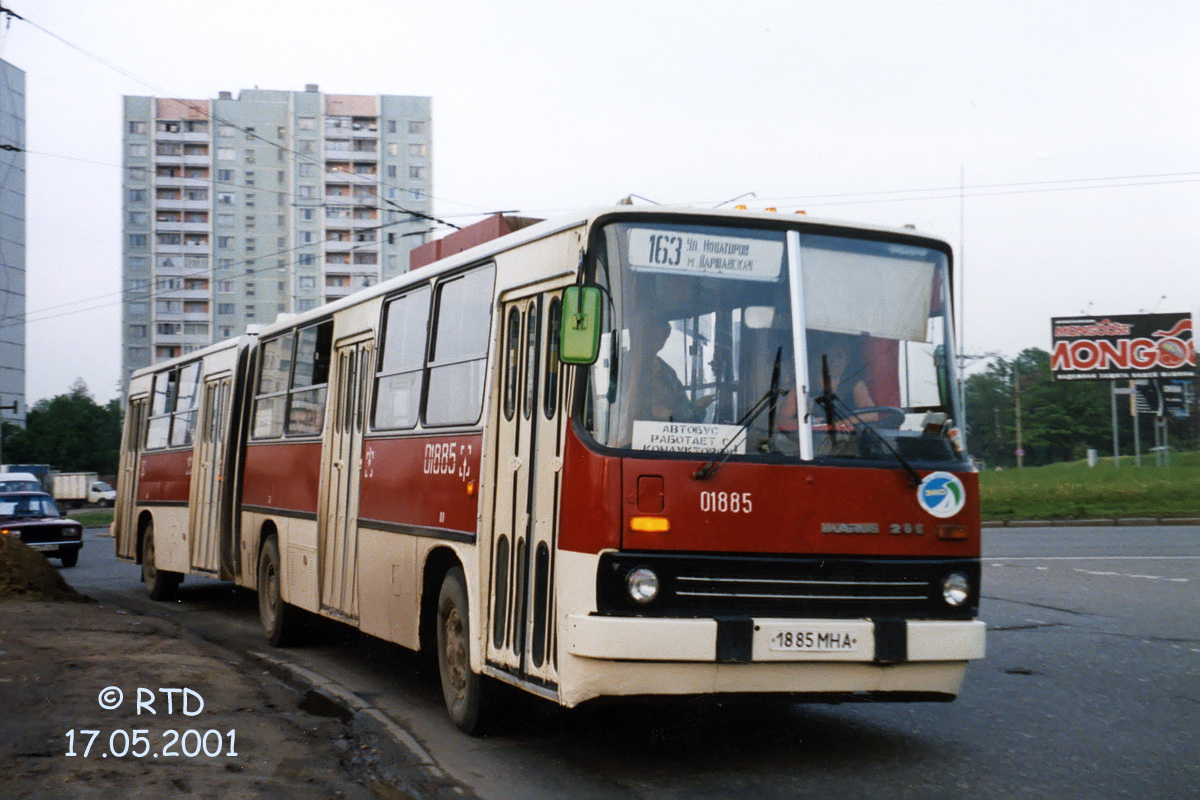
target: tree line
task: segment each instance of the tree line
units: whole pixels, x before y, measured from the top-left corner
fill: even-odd
[[[120,399],[114,399],[103,405],[96,404],[83,380],[77,380],[67,393],[39,401],[27,411],[25,428],[8,421],[3,423],[0,453],[4,463],[50,464],[53,469],[65,472],[93,472],[109,476],[117,474],[124,408]]]
[[[1025,466],[1085,458],[1089,448],[1105,457],[1113,455],[1111,386],[1109,381],[1054,381],[1050,368],[1050,354],[1038,348],[1028,348],[1011,361],[1001,358],[991,361],[981,372],[968,376],[964,383],[968,445],[972,454],[989,466],[1016,466],[1017,411],[1020,407],[1021,439]],[[1200,382],[1193,381],[1191,415],[1186,418],[1167,417],[1168,443],[1179,449],[1196,449],[1200,439],[1200,427],[1195,400]],[[1124,456],[1134,453],[1133,429],[1128,396],[1119,395],[1117,405],[1120,453]],[[1139,424],[1142,453],[1154,445],[1153,417],[1142,416]]]
[[[1107,381],[1054,381],[1050,369],[1050,353],[1030,347],[1011,360],[997,358],[964,381],[968,446],[972,454],[990,466],[1015,466],[1017,406],[1021,412],[1022,444],[1026,466],[1084,458],[1089,448],[1105,456],[1112,455],[1112,423],[1110,385]],[[61,471],[88,471],[110,476],[117,473],[124,408],[120,398],[98,405],[82,380],[77,380],[67,393],[39,401],[27,412],[25,428],[10,422],[3,422],[0,455],[5,463],[46,463]],[[1200,414],[1195,406],[1200,394],[1200,377],[1193,383],[1191,416],[1182,419],[1168,418],[1168,443],[1182,450],[1200,448]],[[1132,427],[1127,396],[1117,398],[1121,454],[1133,454]],[[1155,442],[1150,417],[1144,417],[1140,426],[1143,453]]]

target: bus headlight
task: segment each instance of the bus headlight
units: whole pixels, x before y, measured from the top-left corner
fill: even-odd
[[[942,593],[943,599],[948,606],[955,608],[963,606],[968,600],[970,593],[970,581],[964,573],[954,572],[945,576],[942,581]]]
[[[656,573],[646,567],[638,567],[627,574],[626,579],[626,587],[630,598],[635,604],[644,605],[654,602],[659,592],[659,581]]]

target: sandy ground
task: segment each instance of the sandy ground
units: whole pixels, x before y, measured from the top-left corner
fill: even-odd
[[[167,621],[88,601],[29,599],[53,596],[66,599],[74,594],[44,558],[21,545],[0,542],[0,795],[6,798],[259,798],[303,799],[402,797],[392,787],[379,785],[364,765],[371,760],[371,743],[354,735],[344,716],[275,678],[258,665],[193,636]]]

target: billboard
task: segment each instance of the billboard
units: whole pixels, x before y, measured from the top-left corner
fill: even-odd
[[[1193,378],[1196,366],[1191,315],[1187,313],[1158,313],[1154,314],[1066,317],[1052,318],[1051,369],[1055,380],[1121,380]]]

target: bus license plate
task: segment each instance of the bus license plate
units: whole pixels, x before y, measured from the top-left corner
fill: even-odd
[[[773,631],[768,640],[768,649],[777,652],[844,653],[857,653],[861,643],[861,636],[856,632],[847,630],[829,629],[816,630],[801,628],[780,628]]]

